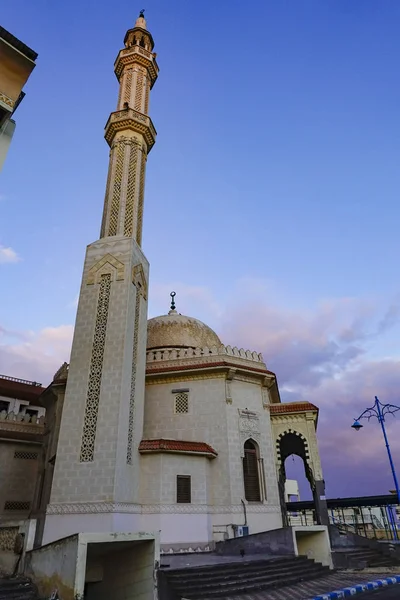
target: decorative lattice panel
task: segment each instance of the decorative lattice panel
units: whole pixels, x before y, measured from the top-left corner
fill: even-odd
[[[134,107],[136,111],[142,112],[142,107],[143,83],[144,79],[143,74],[142,72],[138,72],[137,76],[135,94],[135,102]]]
[[[133,343],[132,362],[131,385],[130,398],[129,421],[128,435],[127,456],[127,463],[132,465],[133,441],[134,420],[135,412],[135,396],[136,378],[137,362],[138,340],[138,336],[140,312],[140,295],[138,287],[136,287],[135,315],[134,322],[134,336]]]
[[[18,527],[2,527],[0,530],[0,551],[6,551],[13,552],[16,539],[19,530]]]
[[[145,179],[146,159],[146,154],[143,149],[141,156],[140,174],[139,191],[138,211],[137,218],[137,223],[136,240],[139,245],[141,245],[142,235],[143,216],[144,196]]]
[[[115,151],[116,153],[116,164],[114,178],[114,184],[112,196],[110,215],[109,222],[108,235],[111,236],[117,235],[119,218],[120,208],[121,189],[122,183],[124,163],[125,144],[121,142],[116,145]]]
[[[119,79],[119,90],[118,97],[117,110],[120,110],[122,107],[121,101],[122,99],[123,81],[123,74]]]
[[[4,510],[9,511],[25,511],[30,509],[30,502],[28,501],[12,501],[8,500],[10,501],[6,501],[4,506]]]
[[[106,274],[101,276],[99,294],[97,308],[96,319],[90,367],[84,422],[81,446],[80,457],[80,462],[91,462],[94,458],[94,451],[101,383],[104,352],[105,345],[111,285],[111,274]]]
[[[125,78],[124,98],[124,102],[130,103],[132,84],[133,71],[134,70],[130,69],[126,71]]]
[[[188,413],[189,411],[189,397],[188,393],[183,392],[175,395],[175,413],[178,414]]]
[[[145,86],[145,102],[144,113],[147,114],[149,113],[149,98],[150,86],[150,82],[147,80],[146,79]]]
[[[14,454],[14,458],[17,459],[21,459],[36,460],[38,457],[38,452],[20,451],[15,451]]]
[[[126,200],[124,230],[124,236],[132,236],[133,226],[134,209],[136,186],[136,178],[138,154],[138,145],[134,142],[130,145],[129,167]]]

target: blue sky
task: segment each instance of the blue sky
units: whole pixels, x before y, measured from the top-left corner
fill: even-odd
[[[0,372],[48,382],[58,363],[67,360],[86,244],[98,238],[108,158],[102,129],[117,100],[117,83],[112,66],[126,32],[143,6],[155,41],[161,73],[151,95],[150,112],[159,136],[148,162],[143,246],[151,264],[150,317],[167,311],[170,289],[176,289],[178,309],[202,319],[215,328],[224,341],[262,351],[269,367],[278,373],[283,399],[309,399],[321,407],[320,441],[330,495],[385,492],[391,484],[377,425],[372,427],[369,447],[347,430],[347,422],[373,401],[375,393],[388,402],[400,403],[399,310],[399,170],[400,128],[398,119],[400,88],[398,73],[400,5],[392,0],[265,0],[202,2],[148,0],[147,5],[118,5],[102,0],[55,2],[48,0],[15,0],[2,8],[2,25],[38,52],[37,66],[26,87],[26,97],[16,113],[17,130],[0,178],[0,246],[13,249],[20,260],[10,261],[9,252],[0,264],[3,293],[0,304]],[[338,466],[349,471],[346,486],[337,474]],[[343,447],[342,459],[333,458],[332,447]],[[400,424],[390,426],[396,439]],[[365,473],[375,464],[374,479]],[[354,467],[360,475],[354,482]]]

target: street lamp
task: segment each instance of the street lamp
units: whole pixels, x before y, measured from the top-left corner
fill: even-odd
[[[351,427],[357,431],[358,431],[364,426],[360,423],[361,419],[366,419],[369,421],[371,418],[376,417],[381,425],[392,473],[396,491],[398,504],[400,504],[400,493],[399,486],[390,448],[385,427],[385,415],[389,414],[393,415],[400,410],[400,407],[389,404],[382,404],[375,395],[375,401],[373,406],[364,410],[354,422]],[[396,540],[397,538],[397,533],[394,529]]]

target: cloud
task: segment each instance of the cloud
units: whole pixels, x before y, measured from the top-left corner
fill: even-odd
[[[252,350],[262,351],[269,367],[278,374],[281,384],[299,388],[317,384],[325,379],[337,376],[366,352],[365,341],[369,335],[367,329],[367,316],[370,312],[370,308],[352,300],[322,303],[312,312],[293,311],[253,300],[244,307],[237,307],[225,315],[221,330],[221,337],[226,343],[248,347]]]
[[[0,245],[0,264],[11,263],[15,263],[20,261],[21,259],[15,251],[10,247],[6,247],[2,245]]]
[[[200,320],[203,313],[213,320],[220,317],[222,312],[222,308],[219,302],[215,298],[211,290],[204,286],[195,286],[176,281],[168,283],[153,283],[150,288],[149,301],[150,299],[149,313],[149,317],[168,313],[171,301],[170,294],[173,290],[177,293],[175,300],[177,311],[183,314],[199,315]]]
[[[69,361],[70,351],[72,341],[73,325],[62,325],[57,327],[47,327],[37,332],[12,332],[0,327],[0,361],[2,373],[7,375],[40,382],[46,385],[50,382],[55,372],[64,361]]]

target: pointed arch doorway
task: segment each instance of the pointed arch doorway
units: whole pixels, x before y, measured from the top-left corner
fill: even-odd
[[[283,521],[284,526],[289,526],[285,497],[285,486],[286,478],[285,461],[290,455],[295,455],[301,458],[303,462],[306,477],[310,485],[313,497],[316,523],[322,525],[329,525],[329,519],[325,495],[325,482],[322,480],[316,480],[313,471],[307,439],[297,431],[289,430],[280,435],[276,443],[276,448],[278,464],[278,479]]]

